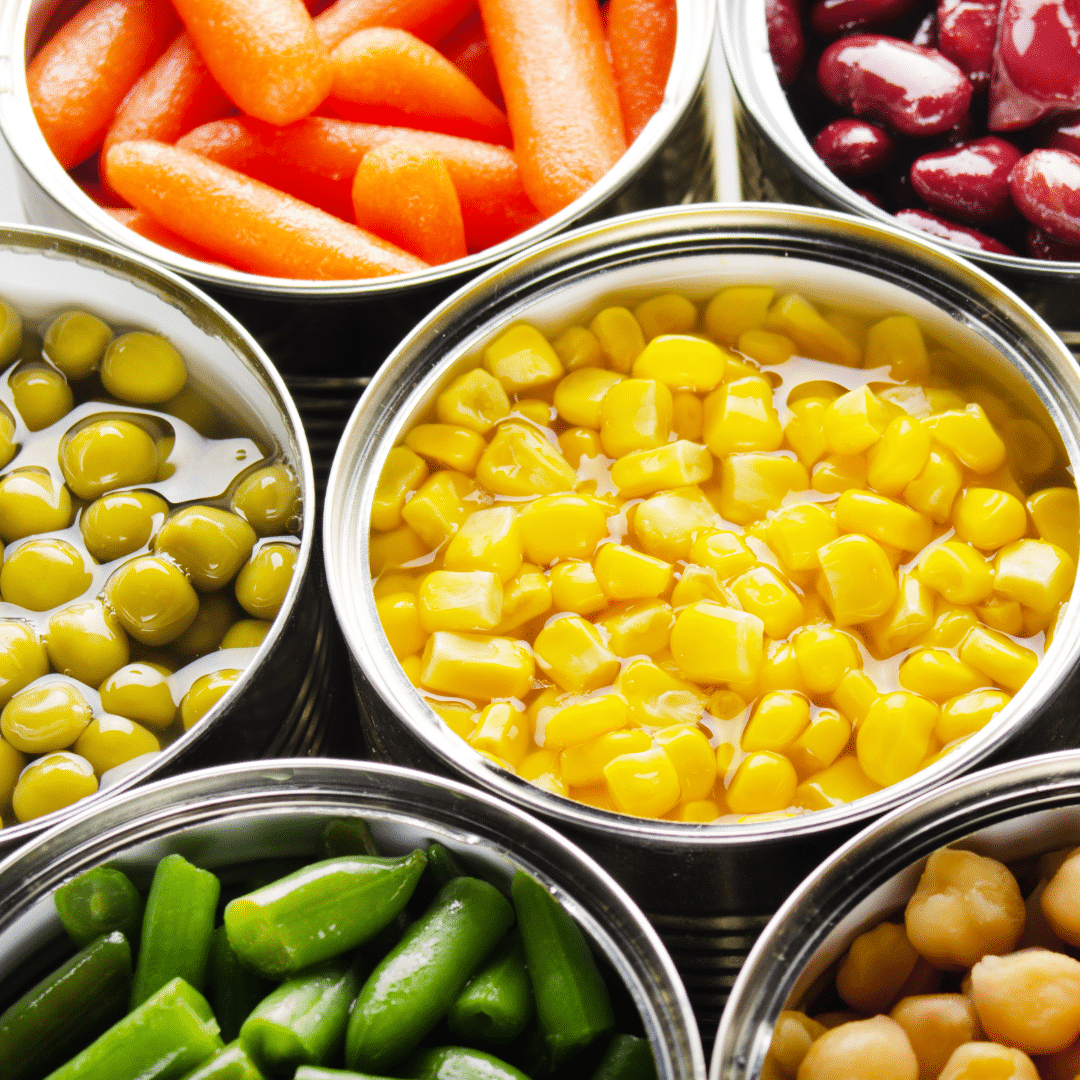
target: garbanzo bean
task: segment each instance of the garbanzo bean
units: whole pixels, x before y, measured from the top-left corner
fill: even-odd
[[[54,318],[45,333],[43,351],[48,358],[68,379],[77,380],[86,378],[96,370],[113,335],[110,327],[100,319],[85,311],[73,310],[62,313]]]
[[[172,344],[161,335],[144,331],[134,331],[120,336],[109,344],[101,364],[101,380],[107,391],[124,401],[140,405],[152,405],[173,399],[184,387],[187,375],[183,359]]]
[[[908,940],[904,927],[890,923],[883,923],[855,939],[839,967],[836,978],[837,991],[844,1002],[857,1012],[872,1014],[885,1011],[897,997],[919,959],[918,953]]]
[[[976,1040],[981,1033],[979,1021],[970,998],[962,994],[928,994],[905,997],[891,1009],[890,1017],[904,1029],[915,1052],[919,1065],[919,1080],[936,1080],[955,1049],[961,1045]]]
[[[769,1056],[782,1076],[794,1080],[801,1064],[815,1039],[819,1038],[827,1030],[823,1025],[800,1012],[786,1010],[781,1013],[777,1020],[769,1052]]]
[[[119,491],[101,496],[89,505],[81,516],[80,526],[86,547],[99,562],[109,562],[134,552],[147,545],[151,536],[163,522],[168,513],[168,504],[156,494],[146,491]]]
[[[101,703],[105,710],[142,723],[158,731],[168,727],[175,718],[177,707],[169,688],[168,679],[171,673],[168,668],[161,665],[144,662],[136,662],[124,666],[111,674],[100,686]]]
[[[15,407],[29,431],[38,431],[58,422],[73,408],[73,397],[71,389],[63,373],[44,364],[30,364],[19,367],[9,378]]]
[[[938,1080],[985,1080],[988,1076],[997,1080],[1038,1080],[1039,1075],[1031,1059],[1022,1051],[990,1042],[971,1042],[956,1048],[940,1075]]]
[[[886,1016],[877,1016],[871,1019],[846,1023],[827,1031],[814,1041],[799,1066],[796,1080],[880,1080],[883,1076],[893,1080],[918,1080],[918,1064],[914,1051],[902,1027]]]
[[[1063,860],[1046,885],[1041,897],[1041,909],[1054,932],[1063,940],[1073,945],[1080,945],[1080,849],[1075,849]]]

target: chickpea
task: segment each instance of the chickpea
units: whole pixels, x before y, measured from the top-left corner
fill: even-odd
[[[977,963],[984,955],[1009,952],[1015,945],[1024,929],[1025,907],[1016,879],[1001,862],[966,851],[943,849],[932,854],[905,911],[907,936],[916,949],[934,965],[947,970],[961,970]]]
[[[1080,1039],[1066,1048],[1051,1055],[1045,1055],[1035,1058],[1035,1064],[1042,1080],[1073,1080],[1080,1072]]]
[[[1040,1080],[1032,1060],[1022,1051],[990,1042],[970,1042],[957,1047],[939,1076],[939,1080],[1017,1080]]]
[[[1080,848],[1072,850],[1050,879],[1042,893],[1041,900],[1041,909],[1053,931],[1062,939],[1072,945],[1080,945]]]
[[[892,923],[883,923],[856,938],[840,964],[836,977],[836,989],[843,1001],[854,1010],[868,1014],[886,1011],[898,994],[915,967],[919,955],[908,939],[903,927]]]
[[[904,997],[889,1014],[907,1033],[919,1063],[919,1080],[936,1080],[954,1050],[960,1045],[976,1040],[982,1033],[974,1007],[969,998],[961,994],[933,994]]]
[[[815,1040],[799,1066],[797,1080],[895,1080],[918,1080],[919,1068],[915,1053],[904,1029],[888,1017],[876,1016],[870,1019],[847,1023],[826,1032]]]
[[[800,1065],[814,1041],[827,1031],[826,1027],[801,1012],[784,1010],[778,1018],[775,1027],[769,1053],[781,1076],[794,1080]]]
[[[817,1014],[813,1019],[829,1030],[850,1023],[867,1019],[864,1015],[849,1010],[839,1010]]]
[[[1067,950],[1066,944],[1053,929],[1043,910],[1042,898],[1048,884],[1045,880],[1040,882],[1025,900],[1026,916],[1024,932],[1017,943],[1017,949],[1039,947],[1062,953]]]

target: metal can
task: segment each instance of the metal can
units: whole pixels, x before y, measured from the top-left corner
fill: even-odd
[[[701,1080],[706,1068],[688,999],[669,956],[651,926],[629,897],[595,862],[549,827],[497,799],[462,784],[385,765],[327,760],[309,761],[282,760],[246,763],[202,771],[148,786],[81,813],[0,863],[0,983],[18,993],[12,983],[17,970],[34,979],[33,956],[63,934],[51,899],[55,889],[76,874],[103,863],[128,872],[141,882],[162,856],[178,851],[211,871],[258,859],[303,856],[316,852],[324,826],[331,820],[360,816],[369,824],[381,850],[398,855],[436,840],[460,856],[465,865],[507,891],[515,871],[523,869],[549,888],[581,927],[596,953],[626,985],[650,1041],[661,1080]]]
[[[325,752],[331,734],[326,699],[332,687],[331,668],[337,652],[316,537],[312,467],[300,419],[280,376],[250,335],[217,304],[172,273],[106,245],[50,229],[0,228],[0,292],[24,310],[44,314],[60,306],[81,305],[109,321],[152,328],[166,334],[185,357],[191,385],[261,444],[281,451],[298,479],[304,513],[295,573],[278,619],[229,696],[199,724],[95,796],[93,800],[172,771],[244,758]],[[68,810],[0,830],[0,852],[52,827]]]
[[[471,365],[481,345],[518,319],[552,330],[614,293],[630,303],[670,289],[700,298],[729,283],[759,282],[797,287],[813,298],[844,296],[851,306],[909,311],[943,341],[955,341],[986,374],[1047,413],[1071,462],[1080,463],[1080,375],[1062,344],[1032,311],[979,269],[897,229],[826,211],[739,203],[650,212],[575,231],[496,269],[447,301],[400,346],[370,385],[349,422],[331,474],[323,523],[330,593],[350,652],[366,737],[378,758],[456,773],[554,822],[594,855],[634,896],[665,935],[695,1001],[704,1031],[715,1021],[742,958],[772,912],[820,859],[870,819],[1001,752],[1018,756],[1025,744],[1044,750],[1069,745],[1077,727],[1065,693],[1080,644],[1080,612],[1071,610],[1039,670],[990,728],[922,773],[850,805],[786,820],[740,825],[691,825],[612,814],[550,794],[488,763],[434,716],[397,663],[380,626],[369,582],[368,531],[373,493],[386,455],[447,382]]]

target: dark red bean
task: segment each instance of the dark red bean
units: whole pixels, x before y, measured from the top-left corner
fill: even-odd
[[[821,130],[813,141],[814,150],[823,160],[832,172],[844,179],[862,179],[883,170],[893,156],[895,147],[893,138],[882,128],[862,120],[842,119],[831,123]]]
[[[1022,158],[1014,167],[1010,175],[1010,187],[1014,203],[1025,218],[1060,240],[1080,245],[1080,155],[1057,149],[1037,149]]]
[[[1034,225],[1029,225],[1026,237],[1026,246],[1028,255],[1033,258],[1046,261],[1057,261],[1080,262],[1080,244],[1070,244],[1060,240]]]
[[[937,47],[937,13],[932,11],[925,16],[919,24],[911,38],[911,43],[919,46],[933,48]]]
[[[976,91],[987,90],[990,80],[1001,0],[938,0],[937,13],[937,47],[941,53],[954,62],[968,77]]]
[[[1009,186],[1009,174],[1022,155],[1013,145],[995,136],[987,136],[950,149],[924,155],[915,161],[911,168],[911,181],[918,194],[929,206],[961,221],[979,225],[993,224],[1009,220],[1016,215]]]
[[[815,32],[826,37],[833,37],[855,30],[881,26],[906,15],[918,5],[919,0],[816,0],[810,12],[810,23]]]
[[[895,214],[895,219],[901,224],[928,234],[936,238],[950,241],[961,246],[977,250],[1009,255],[1015,254],[1012,250],[993,238],[971,228],[951,222],[931,212],[917,209],[904,209]]]
[[[853,188],[854,193],[863,198],[879,209],[884,209],[884,203],[882,199],[878,194],[866,189]]]
[[[972,94],[971,83],[957,66],[936,51],[878,35],[855,35],[833,43],[823,52],[818,68],[818,80],[823,92],[838,105],[850,107],[856,115],[872,117],[890,124],[903,134],[924,136],[940,134],[955,126],[968,111]]]
[[[1080,50],[1076,41],[1080,28],[1080,0],[1005,0],[1002,7],[989,96],[989,130],[994,131],[1016,130],[1028,126],[1053,113],[1080,107]]]
[[[794,0],[765,0],[766,15],[770,52],[777,75],[782,86],[789,86],[797,77],[805,56],[805,44],[798,3]]]
[[[1055,118],[1052,122],[1050,128],[1050,133],[1045,145],[1051,148],[1065,150],[1075,153],[1080,154],[1080,112],[1071,112]]]

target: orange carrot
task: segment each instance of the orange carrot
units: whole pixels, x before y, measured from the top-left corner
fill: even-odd
[[[460,203],[447,168],[437,153],[401,142],[383,143],[366,155],[356,173],[352,192],[357,224],[411,252],[433,265],[464,257],[467,253]]]
[[[130,208],[109,208],[108,213],[116,220],[144,238],[184,256],[203,261],[213,262],[215,258],[205,250],[191,243],[160,225],[157,221],[141,211]]]
[[[596,0],[478,0],[503,94],[526,191],[541,212],[548,215],[565,207],[605,175],[626,150],[625,138],[613,73],[607,58]]]
[[[662,103],[674,52],[677,26],[676,0],[608,0],[608,36],[617,88],[628,139],[633,141]]]
[[[476,252],[535,225],[542,218],[524,193],[515,154],[503,147],[434,133],[356,123],[314,116],[280,129],[241,116],[209,123],[183,137],[178,145],[238,171],[243,172],[339,216],[352,218],[351,182],[365,154],[386,141],[403,141],[438,153],[446,165],[461,203],[468,250]]]
[[[224,91],[244,112],[273,124],[287,124],[307,115],[327,97],[333,77],[329,57],[302,0],[175,0],[175,5],[207,67]]]
[[[164,227],[228,263],[251,273],[280,277],[325,280],[377,277],[423,269],[427,264],[379,238],[262,183],[184,149],[150,141],[135,141],[113,145],[105,159],[108,185]]]
[[[344,118],[364,122],[431,130],[489,142],[509,143],[510,131],[504,114],[466,76],[434,48],[404,30],[372,28],[351,34],[331,53],[334,71],[331,105]]]
[[[478,11],[474,12],[446,37],[438,43],[438,49],[494,102],[502,108],[503,104],[502,92]]]
[[[475,8],[476,0],[338,0],[317,17],[315,21],[317,31],[328,48],[332,48],[356,31],[379,26],[406,30],[428,43],[435,43],[442,39]]]
[[[113,116],[126,94],[164,49],[179,28],[172,6],[165,0],[91,0],[38,51],[26,69],[30,101],[45,140],[61,164],[68,169],[84,160],[100,145]]]

